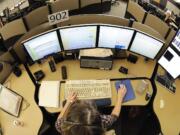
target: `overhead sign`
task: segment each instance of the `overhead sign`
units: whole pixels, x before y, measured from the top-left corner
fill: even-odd
[[[54,13],[50,15],[48,15],[49,24],[52,25],[54,25],[61,22],[69,20],[69,14],[68,10],[64,10],[64,11]]]

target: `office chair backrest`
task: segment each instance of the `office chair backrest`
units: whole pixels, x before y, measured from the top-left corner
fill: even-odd
[[[137,20],[135,21],[142,22],[143,21],[146,11],[139,5],[135,2],[131,0],[129,0],[127,7],[128,5],[127,9],[126,13],[127,12],[131,15]]]
[[[65,10],[74,10],[79,8],[79,0],[59,0],[57,1],[56,1],[51,4],[51,8],[53,13]]]
[[[114,16],[107,15],[97,14],[87,14],[83,15],[78,15],[72,16],[71,15],[70,20],[67,21],[62,23],[57,24],[58,27],[63,26],[70,25],[83,24],[98,23],[111,24],[124,26],[128,26],[129,24],[129,20],[127,19]]]
[[[174,29],[171,29],[170,33],[169,34],[166,39],[166,44],[169,45],[169,44],[174,36],[175,36],[176,32]]]
[[[0,82],[1,84],[4,83],[4,82],[10,74],[12,70],[12,66],[10,64],[4,63],[3,64],[3,69],[0,73]],[[14,62],[14,60],[10,53],[8,52],[4,53],[4,54],[0,56],[0,64],[1,62],[1,61],[5,61]]]
[[[16,43],[13,48],[19,57],[22,62],[25,62],[26,60],[26,54],[22,45],[21,46],[21,42],[29,38],[31,38],[31,37],[44,32],[49,30],[53,28],[53,27],[48,24],[50,23],[45,23],[43,24],[42,24],[34,28],[21,37]]]
[[[144,24],[142,24],[138,22],[134,22],[132,26],[134,28],[149,34],[152,35],[152,36],[157,38],[163,41],[165,41],[165,39],[160,35],[161,34],[149,26]]]
[[[89,5],[100,3],[101,3],[101,0],[80,0],[81,6],[81,8],[85,7]]]
[[[165,38],[166,35],[169,29],[169,26],[163,21],[157,17],[151,14],[147,14],[147,16],[144,24],[145,24],[151,27],[157,31]]]
[[[4,40],[6,40],[14,36],[23,34],[27,32],[26,28],[25,27],[22,19],[18,19],[14,21],[13,21],[9,23],[8,23],[1,28],[0,27],[0,32]]]
[[[157,58],[160,58],[163,54],[166,49],[167,51],[167,48],[169,45],[173,37],[174,37],[176,33],[175,29],[174,31],[172,28],[168,36],[165,41],[165,45],[163,46],[162,51],[158,54]]]
[[[42,6],[44,7],[40,7],[34,10],[28,14],[24,17],[27,24],[27,26],[29,30],[37,26],[46,22],[48,22],[48,19],[49,11],[47,6]]]

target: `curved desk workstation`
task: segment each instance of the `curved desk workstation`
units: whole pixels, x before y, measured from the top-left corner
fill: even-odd
[[[164,45],[164,38],[157,32],[146,25],[135,22],[131,26],[129,20],[110,16],[101,16],[102,20],[87,23],[89,20],[82,19],[86,15],[82,15],[82,18],[79,16],[73,16],[69,21],[59,24],[60,27],[54,29],[46,23],[32,29],[20,38],[13,47],[17,57],[24,65],[20,65],[22,72],[21,76],[17,77],[13,74],[10,75],[4,83],[4,85],[8,87],[20,95],[24,98],[20,114],[18,118],[10,115],[5,112],[0,110],[0,121],[2,130],[4,135],[19,134],[35,135],[36,134],[44,134],[46,129],[49,130],[52,125],[45,124],[50,117],[55,118],[54,116],[61,111],[62,103],[64,100],[64,90],[63,83],[60,89],[60,107],[56,108],[42,107],[38,106],[39,96],[38,98],[39,86],[42,81],[67,81],[62,79],[61,67],[66,65],[67,71],[67,80],[106,79],[110,79],[112,91],[111,106],[115,105],[116,97],[116,91],[114,83],[118,80],[124,80],[129,79],[134,90],[135,98],[133,100],[123,103],[124,107],[128,106],[141,107],[147,107],[157,122],[158,127],[156,133],[171,134],[178,134],[180,130],[176,123],[180,122],[179,110],[173,106],[176,101],[178,101],[179,95],[178,89],[180,89],[178,78],[175,82],[176,86],[176,93],[174,94],[170,93],[167,88],[163,87],[156,81],[155,82],[156,73],[161,73],[165,70],[158,66],[157,62],[164,52],[165,43]],[[80,60],[76,59],[68,59],[65,57],[66,52],[75,52],[89,48],[108,48],[116,51],[120,49],[125,51],[127,55],[132,54],[139,58],[135,64],[130,62],[125,59],[113,59],[113,65],[111,70],[105,70],[84,68],[80,68]],[[46,36],[45,40],[56,41],[56,43],[50,48],[57,48],[48,54],[45,52],[40,55],[35,55],[31,53],[33,46],[32,42],[43,39]],[[64,56],[65,60],[55,64],[56,71],[52,72],[49,66],[49,61],[53,60],[52,55],[50,56],[53,53],[58,53]],[[80,39],[85,39],[90,35],[91,39],[86,46],[72,46],[71,43],[84,42],[75,39],[72,35],[76,32],[75,38]],[[148,85],[148,89],[146,89],[144,93],[140,94],[136,90],[138,84],[145,80]],[[35,76],[32,74],[41,69],[45,73],[45,77],[39,81],[35,81]],[[107,35],[111,31],[112,44],[104,45],[110,41],[105,41]],[[148,45],[154,45],[151,43],[156,43],[153,53],[150,53],[146,50],[150,49]],[[128,69],[128,74],[125,74],[119,71],[120,67],[124,67]],[[27,66],[27,57],[35,62],[32,66]],[[23,126],[18,126],[13,124],[15,120],[24,122]],[[117,44],[113,41],[119,36],[123,36],[123,40],[117,40]],[[167,123],[169,115],[176,116]],[[89,15],[90,17],[95,18],[100,17],[100,15]],[[76,33],[82,32],[81,28],[86,35],[79,35]],[[53,33],[51,38],[48,38],[48,33]],[[102,31],[109,32],[107,34],[101,35]],[[147,93],[152,96],[148,99],[146,99]],[[68,34],[72,36],[66,40]],[[138,43],[144,42],[147,46]],[[39,48],[43,46],[43,44],[39,44]],[[88,26],[91,26],[89,33]],[[146,53],[142,52],[143,48]],[[106,24],[98,24],[103,22]],[[151,41],[150,44],[146,41]],[[66,26],[69,24],[73,26]],[[170,102],[168,98],[172,99]],[[162,101],[164,105],[162,108]],[[130,26],[130,27],[123,27],[125,26]],[[139,46],[142,49],[138,49]],[[110,19],[112,19],[110,24]],[[32,52],[38,54],[37,52]],[[43,57],[48,55],[48,57]]]

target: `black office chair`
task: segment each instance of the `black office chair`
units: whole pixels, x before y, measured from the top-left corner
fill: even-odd
[[[177,16],[175,20],[178,27],[180,27],[180,16]]]
[[[161,130],[159,121],[157,117],[153,111],[150,107],[151,106],[126,106],[122,108],[121,115],[120,115],[122,120],[121,121],[122,127],[121,125],[122,134],[129,135],[156,135],[162,132],[161,131]]]
[[[7,50],[7,48],[5,47],[3,38],[0,33],[0,55],[4,52],[8,51]]]

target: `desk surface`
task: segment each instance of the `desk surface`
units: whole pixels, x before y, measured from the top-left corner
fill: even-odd
[[[79,61],[65,61],[56,65],[57,71],[53,73],[51,72],[47,61],[46,62],[47,64],[40,65],[36,64],[30,68],[32,72],[34,72],[42,68],[46,75],[45,80],[61,80],[61,75],[60,68],[63,64],[67,66],[68,76],[69,79],[94,79],[94,77],[99,79],[112,78],[123,78],[141,76],[150,77],[154,68],[154,62],[150,61],[148,63],[144,63],[144,59],[140,57],[137,64],[130,63],[125,60],[115,60],[114,65],[112,71],[107,71],[92,69],[80,69],[83,73],[79,73]],[[18,78],[12,74],[7,80],[11,80],[11,89],[22,95],[30,104],[30,105],[26,110],[22,111],[18,120],[25,122],[23,127],[13,127],[13,121],[18,119],[0,110],[0,122],[2,126],[5,135],[20,134],[33,135],[37,134],[42,122],[42,115],[39,109],[34,100],[34,87],[26,72],[23,69],[23,74]],[[180,120],[180,109],[177,104],[180,99],[180,92],[177,90],[180,89],[180,80],[176,80],[176,84],[177,88],[176,94],[172,94],[159,84],[156,81],[157,89],[157,95],[155,96],[154,105],[153,103],[154,110],[158,117],[161,125],[162,131],[165,135],[174,134],[178,134],[180,130],[179,126]],[[123,66],[127,67],[132,75],[124,75],[118,72],[119,66]],[[165,105],[163,109],[160,108],[160,100],[163,99],[165,103]],[[137,102],[141,102],[145,99],[143,94],[142,97],[138,98]],[[132,104],[136,101],[131,101],[129,102],[123,104],[125,105]],[[137,80],[131,83],[136,86]],[[112,103],[116,101],[114,97]],[[25,106],[23,102],[23,104],[23,109]],[[50,110],[51,111],[56,111],[58,110]],[[36,122],[33,122],[35,118]],[[138,94],[135,92],[136,96]]]
[[[162,131],[164,134],[165,135],[178,135],[180,132],[180,125],[179,127],[180,119],[180,109],[179,105],[180,101],[180,80],[177,79],[175,82],[176,86],[176,92],[177,93],[173,94],[170,92],[163,86],[157,82],[156,83],[157,89],[157,93],[153,104],[154,110],[156,114],[157,115],[160,122]],[[162,108],[160,108],[160,102],[163,102],[161,101],[162,99],[164,103],[164,107]],[[161,68],[158,69],[162,70]]]
[[[67,60],[60,63],[56,65],[56,72],[51,72],[48,64],[48,60],[46,60],[42,65],[36,64],[30,67],[31,72],[33,73],[37,71],[38,70],[42,70],[45,74],[45,78],[42,80],[54,80],[54,81],[58,80],[62,80],[61,71],[61,66],[64,65],[67,67],[67,72],[68,78],[69,80],[88,79],[107,79],[124,78],[143,77],[145,77],[150,78],[153,72],[154,67],[156,63],[151,60],[149,62],[145,63],[143,57],[139,56],[139,58],[136,64],[131,63],[124,59],[125,60],[114,60],[113,62],[113,66],[112,70],[104,70],[94,69],[80,68],[80,61],[78,60]],[[148,103],[145,99],[145,92],[144,95],[140,96],[141,95],[136,95],[136,99],[130,102],[124,103],[127,105],[145,105]],[[126,75],[121,73],[119,71],[120,66],[123,66],[128,68],[130,74]],[[112,105],[116,104],[115,103],[116,95],[114,84],[112,84]],[[52,112],[58,112],[61,110],[61,106],[60,108],[46,108],[47,111]],[[132,84],[134,88],[135,89],[139,81],[132,81]],[[150,88],[149,87],[149,91],[152,95],[152,87],[150,82],[148,81]],[[60,100],[64,99],[63,93],[60,94]],[[62,89],[61,92],[63,91]]]
[[[42,114],[39,108],[36,104],[34,100],[34,94],[35,88],[33,84],[29,78],[28,75],[24,69],[22,71],[22,75],[19,77],[18,78],[13,74],[10,75],[6,82],[9,83],[11,89],[17,93],[23,96],[24,99],[22,107],[22,111],[20,113],[19,119],[6,113],[1,110],[0,111],[0,123],[3,131],[3,135],[37,135],[38,132],[43,120]],[[24,126],[23,127],[19,126],[14,126],[13,124],[14,120],[18,120],[23,122],[24,124]],[[28,106],[29,104],[29,108]]]

